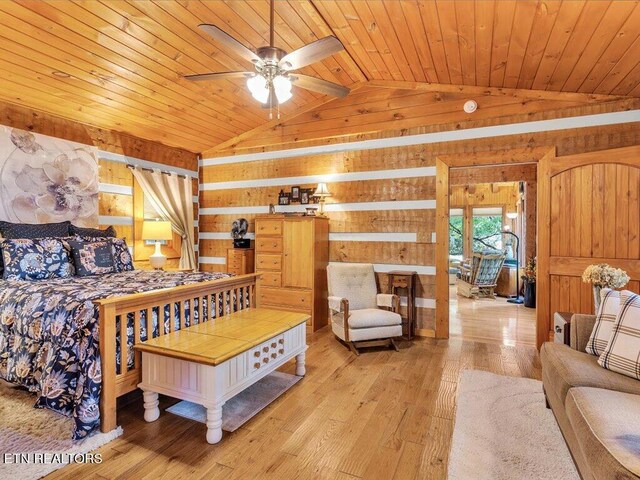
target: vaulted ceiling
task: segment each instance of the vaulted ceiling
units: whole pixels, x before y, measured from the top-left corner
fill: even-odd
[[[247,63],[219,47],[196,26],[200,23],[213,23],[252,48],[268,44],[268,0],[230,1],[142,1],[106,0],[66,1],[18,0],[0,2],[0,99],[95,126],[112,129],[198,152],[208,150],[269,122],[268,113],[251,98],[242,82],[222,81],[196,84],[181,78],[185,74],[247,69]],[[376,82],[397,82],[398,87],[424,83],[552,91],[640,97],[640,1],[566,0],[562,1],[508,0],[390,0],[277,0],[276,5],[276,45],[288,51],[327,35],[337,35],[347,50],[305,69],[304,73],[346,85],[374,87]],[[323,104],[331,99],[295,88],[294,97],[280,108],[284,120]]]

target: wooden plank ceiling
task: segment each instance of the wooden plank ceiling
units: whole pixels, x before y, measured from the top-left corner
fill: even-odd
[[[200,153],[268,123],[268,112],[258,106],[241,82],[222,81],[196,84],[183,79],[184,74],[248,69],[247,63],[220,48],[195,26],[204,22],[219,26],[251,48],[268,44],[268,0],[232,1],[159,1],[110,0],[62,1],[20,0],[0,3],[0,99],[95,126],[119,131]],[[398,82],[402,88],[424,83],[564,92],[640,97],[640,1],[567,0],[563,1],[507,0],[406,0],[396,1],[370,0],[278,0],[276,6],[276,45],[289,51],[332,33],[342,41],[347,51],[306,68],[301,72],[346,85]],[[331,99],[297,88],[292,99],[280,109],[284,119],[309,111]]]

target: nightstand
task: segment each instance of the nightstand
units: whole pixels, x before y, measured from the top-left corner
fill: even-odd
[[[227,251],[227,272],[239,275],[254,273],[254,248],[229,248]]]
[[[570,345],[570,333],[571,319],[574,313],[566,312],[556,312],[554,315],[554,342],[563,344]]]

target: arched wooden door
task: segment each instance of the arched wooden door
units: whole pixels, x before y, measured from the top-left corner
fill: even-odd
[[[589,264],[604,263],[626,270],[632,279],[626,289],[638,292],[640,284],[640,146],[635,146],[561,157],[547,155],[539,162],[538,175],[539,186],[538,197],[538,316],[537,339],[538,347],[550,338],[554,312],[593,313],[593,295],[591,285],[582,282],[580,275]]]

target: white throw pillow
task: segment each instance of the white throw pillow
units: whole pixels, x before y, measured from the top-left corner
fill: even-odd
[[[611,337],[612,332],[620,307],[620,292],[615,290],[606,288],[601,290],[601,303],[596,316],[596,321],[589,340],[586,346],[586,352],[595,355],[600,356],[605,350]]]
[[[608,346],[598,360],[599,364],[605,368],[640,380],[640,295],[624,290],[620,296],[620,308]]]

